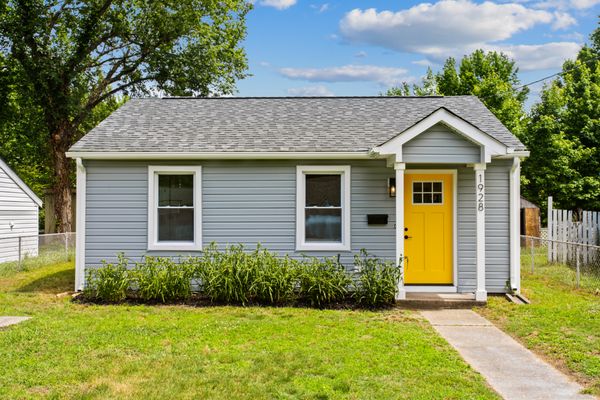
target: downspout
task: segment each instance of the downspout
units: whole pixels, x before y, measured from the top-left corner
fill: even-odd
[[[85,229],[86,207],[86,169],[81,158],[77,158],[76,163],[76,245],[75,270],[75,291],[82,291],[85,285]]]
[[[509,203],[510,211],[510,289],[515,293],[520,293],[520,218],[519,214],[520,208],[520,158],[515,155],[510,171],[510,199]]]

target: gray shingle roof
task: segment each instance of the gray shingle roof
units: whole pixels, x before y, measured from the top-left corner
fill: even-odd
[[[102,122],[70,149],[75,152],[362,152],[384,143],[438,109],[444,107],[516,151],[525,149],[518,139],[474,96],[438,97],[385,97],[381,97],[212,98],[132,99]]]

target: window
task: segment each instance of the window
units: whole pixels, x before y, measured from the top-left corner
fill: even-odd
[[[148,250],[201,250],[201,166],[150,166],[148,178],[149,182],[148,223]]]
[[[413,182],[413,204],[443,204],[443,182],[439,181],[432,182],[430,181],[428,182],[420,181],[418,182]]]
[[[350,166],[297,166],[297,250],[350,250]]]

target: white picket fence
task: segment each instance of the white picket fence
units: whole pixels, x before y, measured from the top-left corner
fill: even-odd
[[[575,213],[570,210],[553,209],[552,197],[548,197],[548,228],[547,233],[549,242],[548,247],[548,260],[551,262],[571,263],[575,260],[584,264],[597,263],[597,246],[600,246],[600,212],[588,211],[583,211],[579,213]]]

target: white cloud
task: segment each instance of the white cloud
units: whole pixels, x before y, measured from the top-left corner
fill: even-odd
[[[552,26],[553,29],[557,30],[561,29],[565,29],[573,25],[576,25],[577,23],[576,19],[569,14],[564,12],[555,12],[554,15],[554,22]]]
[[[580,9],[587,9],[592,7],[598,4],[600,4],[600,0],[571,0],[571,4],[573,8]]]
[[[305,97],[315,96],[324,97],[329,97],[334,96],[334,93],[332,92],[326,87],[322,85],[316,85],[314,86],[308,86],[291,88],[287,89],[287,94],[292,96]]]
[[[434,4],[424,3],[398,12],[356,9],[347,13],[340,22],[340,32],[347,41],[354,43],[365,43],[403,52],[407,52],[424,55],[425,59],[414,62],[420,65],[443,62],[449,56],[459,58],[478,49],[502,51],[515,59],[521,70],[531,70],[561,67],[564,58],[571,57],[581,48],[579,44],[572,42],[557,42],[529,45],[505,44],[506,40],[539,24],[552,24],[553,29],[564,29],[578,23],[568,12],[533,9],[514,3],[497,4],[487,1],[483,3],[475,3],[469,0],[441,0]],[[570,0],[574,1],[596,1],[594,0]]]
[[[328,10],[329,8],[329,3],[325,3],[321,5],[313,4],[311,4],[310,7],[314,9],[319,13],[322,13]]]
[[[490,46],[485,49],[490,50],[501,51],[517,61],[517,65],[521,71],[549,69],[556,69],[560,68],[566,59],[573,59],[581,48],[580,44],[572,42],[554,42],[538,45],[512,45]]]
[[[544,1],[535,2],[534,6],[538,8],[545,9],[551,9],[566,10],[570,9],[583,10],[591,8],[598,4],[600,4],[600,0],[544,0]]]
[[[399,12],[385,11],[379,12],[375,9],[355,9],[347,13],[340,22],[340,32],[349,42],[373,44],[400,51],[404,51],[435,54],[454,48],[476,47],[482,43],[501,41],[541,23],[551,23],[555,17],[549,11],[529,9],[519,4],[498,4],[487,2],[479,4],[466,0],[443,0],[434,4],[423,3]]]
[[[363,58],[367,57],[368,53],[364,51],[360,51],[356,53],[355,52],[354,57],[359,58]]]
[[[397,84],[403,81],[409,81],[413,79],[407,75],[407,70],[402,68],[375,66],[374,65],[347,65],[343,66],[318,68],[282,68],[278,71],[285,77],[296,80],[303,80],[317,82],[341,82],[368,81],[380,83],[386,85],[392,85]]]
[[[413,64],[421,66],[430,67],[434,65],[434,63],[429,60],[425,59],[421,59],[423,60],[412,61],[412,65]]]
[[[561,39],[570,40],[574,40],[580,42],[584,42],[585,40],[585,36],[582,34],[578,32],[570,32],[572,33],[563,34],[559,36]]]
[[[263,6],[273,7],[279,10],[280,10],[286,9],[296,4],[297,0],[261,0],[259,4]]]

